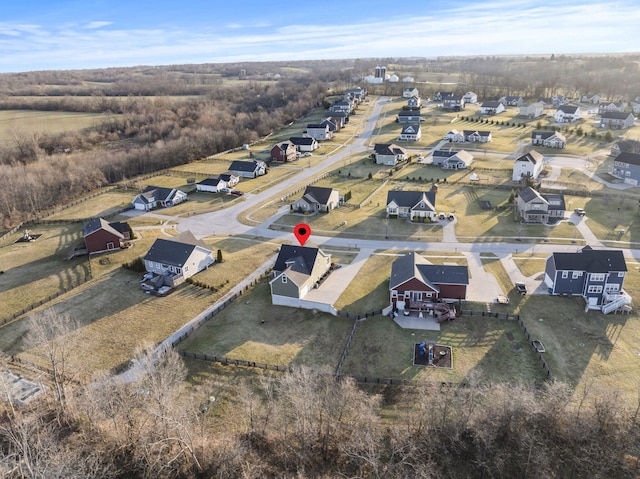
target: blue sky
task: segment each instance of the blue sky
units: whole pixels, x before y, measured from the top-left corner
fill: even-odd
[[[481,2],[420,0],[409,2],[370,0],[362,1],[246,0],[237,2],[226,0],[193,1],[141,0],[11,0],[9,5],[3,4],[0,16],[0,72],[53,69],[72,69],[120,66],[247,61],[274,61],[345,58],[462,55],[640,52],[640,36],[637,32],[640,15],[640,0],[607,2],[514,0],[500,0]]]

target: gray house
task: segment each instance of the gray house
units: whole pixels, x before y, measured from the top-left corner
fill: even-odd
[[[564,196],[559,194],[541,194],[529,186],[520,191],[516,198],[516,208],[525,223],[538,223],[542,224],[553,223],[560,219],[564,218],[566,208]]]
[[[258,160],[242,161],[244,160],[234,160],[229,167],[229,171],[238,177],[255,178],[262,175],[266,174],[267,167],[265,162]]]
[[[600,121],[600,128],[621,129],[629,128],[633,126],[635,119],[633,114],[625,112],[613,111],[606,111],[602,113]]]
[[[397,119],[399,123],[420,123],[423,119],[418,110],[402,110],[397,114]]]
[[[554,253],[547,259],[545,271],[545,283],[548,287],[549,295],[582,296],[587,304],[587,309],[601,309],[605,314],[630,304],[632,299],[624,292],[622,288],[627,269],[623,253],[619,250],[594,250],[590,246],[586,246],[576,253]]]
[[[436,219],[435,201],[436,199],[436,189],[432,188],[429,192],[417,191],[412,191],[392,190],[388,191],[386,206],[386,212],[388,217],[397,217],[410,218],[417,221],[420,220],[425,221],[427,217],[431,222]]]
[[[298,300],[303,298],[308,292],[316,286],[325,275],[329,273],[331,266],[331,257],[318,248],[289,245],[282,245],[275,263],[273,271],[273,278],[270,283],[272,303],[276,305],[299,306]]]
[[[610,172],[611,175],[623,180],[627,184],[636,185],[636,186],[640,184],[640,154],[627,152],[622,152],[615,158],[613,166]]]
[[[292,206],[293,211],[298,212],[327,212],[338,207],[340,202],[339,190],[333,188],[312,186],[307,186],[302,197],[295,201]]]
[[[394,144],[375,144],[374,149],[374,153],[377,164],[381,164],[394,166],[398,163],[407,159],[407,151],[403,148]]]
[[[459,111],[465,108],[465,100],[463,95],[453,95],[443,99],[443,108],[448,110],[455,111]]]
[[[559,132],[551,131],[534,131],[531,135],[531,139],[532,145],[538,145],[550,148],[565,148],[566,144],[566,137]]]

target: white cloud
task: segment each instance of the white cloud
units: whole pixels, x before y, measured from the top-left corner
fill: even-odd
[[[84,28],[89,29],[98,29],[103,27],[108,26],[113,24],[113,22],[105,21],[94,21],[84,26]]]

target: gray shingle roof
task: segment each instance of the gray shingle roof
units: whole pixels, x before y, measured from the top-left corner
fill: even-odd
[[[320,253],[318,248],[282,244],[274,266],[274,271],[281,273],[289,267],[294,271],[303,274],[310,275],[316,260],[317,256]]]
[[[145,256],[144,260],[152,261],[158,263],[181,267],[183,266],[196,247],[201,247],[211,251],[211,250],[204,242],[196,239],[190,231],[186,231],[173,238],[157,238]]]
[[[387,196],[387,205],[393,201],[400,207],[405,207],[412,208],[418,204],[421,200],[425,199],[435,208],[436,193],[432,190],[426,192],[420,191],[389,190]],[[435,211],[433,207],[430,211]]]
[[[640,154],[628,152],[622,152],[615,158],[615,162],[620,162],[638,166],[640,166]]]
[[[610,111],[606,111],[602,113],[601,118],[606,119],[614,119],[625,120],[631,115],[632,117],[632,114],[628,112]]]
[[[229,169],[233,171],[239,171],[254,172],[257,167],[257,163],[255,160],[251,161],[234,160],[230,165]]]
[[[90,221],[82,227],[82,232],[83,238],[101,229],[108,231],[110,233],[123,239],[124,237],[121,231],[117,230],[119,229],[102,218],[97,218]],[[128,230],[128,226],[126,223],[121,224],[126,225]]]
[[[416,278],[436,290],[439,290],[437,284],[469,284],[468,270],[466,266],[438,265],[429,264],[423,257],[414,252],[401,257],[393,262],[390,279],[390,289],[393,289],[413,278]]]
[[[557,270],[583,271],[591,273],[622,272],[628,271],[622,250],[595,250],[586,245],[581,251],[574,253],[553,253],[553,259]]]
[[[328,202],[332,193],[335,189],[327,187],[307,186],[304,192],[303,197],[311,198],[318,203],[326,206]]]
[[[558,110],[565,112],[563,113],[571,114],[575,114],[578,109],[578,106],[570,105],[562,105],[558,107]]]
[[[519,157],[514,161],[519,162],[529,162],[533,164],[541,163],[543,160],[543,155],[538,152],[534,150],[531,150],[531,151]]]

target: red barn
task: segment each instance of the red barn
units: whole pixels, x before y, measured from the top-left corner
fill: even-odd
[[[88,254],[92,254],[122,248],[125,241],[130,239],[130,229],[128,223],[120,222],[115,222],[109,223],[105,220],[101,218],[95,218],[82,227],[82,232]]]
[[[411,253],[393,261],[390,282],[390,293],[392,306],[401,310],[406,309],[421,309],[428,303],[440,301],[464,300],[466,296],[466,290],[469,283],[468,270],[466,266],[446,265],[434,265],[429,263],[421,256],[415,253]]]

